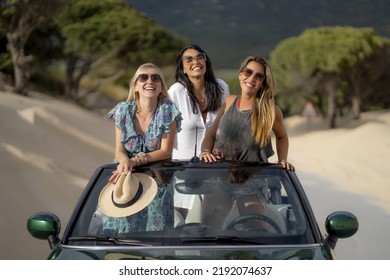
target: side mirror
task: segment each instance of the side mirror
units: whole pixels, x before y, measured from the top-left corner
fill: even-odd
[[[334,249],[339,238],[348,238],[352,236],[357,232],[359,227],[359,223],[357,217],[350,212],[342,211],[332,212],[326,219],[325,226],[328,235],[325,242],[330,248]]]
[[[58,236],[61,230],[61,226],[59,218],[54,214],[47,212],[39,212],[29,217],[27,223],[27,228],[30,234],[35,238],[45,240],[43,239],[47,239],[49,243],[51,249],[58,244],[60,240]]]

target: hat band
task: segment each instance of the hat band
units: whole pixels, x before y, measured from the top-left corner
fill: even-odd
[[[112,191],[111,198],[112,202],[116,207],[121,208],[125,208],[133,205],[141,196],[143,192],[143,187],[141,183],[139,183],[139,186],[137,192],[133,198],[129,202],[121,204],[114,201],[114,191]]]

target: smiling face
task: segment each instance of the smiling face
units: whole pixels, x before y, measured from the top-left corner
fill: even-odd
[[[160,74],[156,69],[152,68],[148,68],[146,69],[141,70],[143,71],[139,71],[138,77],[135,84],[135,92],[137,92],[138,93],[140,98],[144,97],[149,98],[158,98],[159,95],[162,91],[162,78]]]
[[[243,93],[247,93],[256,95],[259,90],[263,85],[265,76],[265,67],[261,64],[255,61],[251,61],[240,71],[239,76],[240,85]]]
[[[183,53],[182,58],[183,70],[186,75],[190,78],[192,78],[201,77],[205,75],[206,71],[206,55],[194,49],[188,49]]]

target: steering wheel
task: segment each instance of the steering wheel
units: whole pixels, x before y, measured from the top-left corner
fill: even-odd
[[[227,227],[225,228],[228,230],[234,230],[236,225],[245,223],[246,222],[250,220],[260,220],[265,222],[269,224],[276,232],[281,234],[283,232],[282,231],[278,225],[273,220],[266,216],[261,214],[248,214],[250,215],[246,215],[238,217],[229,223]]]
[[[210,230],[210,226],[200,223],[196,223],[192,222],[194,223],[189,223],[181,225],[175,228],[179,231],[179,232],[190,235],[199,235],[201,236],[208,232]]]

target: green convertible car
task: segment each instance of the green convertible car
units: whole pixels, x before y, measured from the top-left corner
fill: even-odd
[[[215,260],[232,259],[287,260],[336,259],[335,248],[338,239],[351,237],[357,232],[359,225],[357,218],[351,213],[343,211],[336,211],[327,216],[325,223],[326,233],[322,233],[317,223],[311,207],[296,173],[285,170],[279,165],[267,163],[221,162],[211,164],[193,161],[165,161],[153,163],[138,167],[129,175],[125,176],[115,184],[109,184],[108,180],[116,168],[116,164],[108,164],[97,168],[81,196],[61,238],[61,223],[54,213],[42,212],[30,216],[27,222],[27,229],[34,238],[47,239],[52,250],[47,259],[83,259],[87,260],[100,259],[150,259]],[[119,200],[129,191],[129,201]]]

